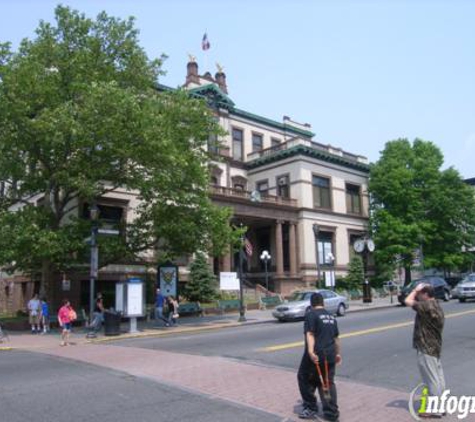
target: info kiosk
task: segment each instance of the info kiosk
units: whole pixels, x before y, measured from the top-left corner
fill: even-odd
[[[145,284],[143,280],[139,278],[131,278],[125,283],[116,283],[116,310],[122,313],[125,317],[130,318],[130,326],[129,333],[138,333],[137,324],[137,317],[143,317],[145,314]]]

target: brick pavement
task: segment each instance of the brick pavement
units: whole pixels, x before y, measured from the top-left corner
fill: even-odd
[[[223,358],[181,354],[146,349],[100,344],[80,344],[76,346],[62,348],[53,345],[35,349],[39,352],[63,358],[72,359],[124,372],[134,376],[146,378],[244,405],[278,415],[285,420],[298,420],[295,413],[299,408],[299,396],[295,373],[286,369],[270,367]],[[371,421],[398,422],[413,421],[407,410],[408,393],[363,385],[339,379],[337,383],[341,413],[341,421],[348,422]]]

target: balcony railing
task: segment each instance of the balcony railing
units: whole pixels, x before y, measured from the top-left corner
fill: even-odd
[[[280,151],[289,149],[298,145],[302,145],[314,149],[337,156],[342,157],[346,159],[357,163],[368,164],[368,160],[366,157],[357,155],[344,151],[340,148],[337,148],[330,145],[326,145],[315,142],[308,139],[304,139],[299,137],[295,137],[286,142],[276,145],[272,147],[253,152],[247,155],[247,160],[250,161],[260,158],[272,155]]]
[[[282,205],[294,207],[297,207],[298,203],[296,199],[290,198],[285,198],[277,196],[261,193],[260,198],[257,202],[254,196],[254,199],[251,192],[240,189],[231,188],[215,185],[210,185],[210,190],[212,195],[217,195],[232,198],[239,198],[251,201],[260,203]]]

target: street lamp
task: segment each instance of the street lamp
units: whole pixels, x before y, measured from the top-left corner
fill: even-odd
[[[92,326],[93,319],[94,299],[95,281],[98,275],[98,251],[97,240],[98,222],[100,211],[95,202],[90,208],[90,219],[92,223],[91,231],[90,250],[91,255],[90,262],[90,280],[89,321],[89,331],[87,335],[88,338],[92,338],[97,337]]]
[[[316,252],[316,262],[317,266],[318,282],[318,288],[320,288],[321,287],[320,282],[321,284],[320,264],[318,246],[319,228],[318,224],[314,223],[312,227],[314,234],[315,238]]]
[[[240,300],[240,315],[238,321],[239,322],[244,322],[246,321],[245,312],[244,302],[243,287],[243,259],[245,239],[244,238],[244,234],[242,234],[240,239],[239,258],[239,278]],[[241,227],[242,229],[242,225],[241,223]]]
[[[266,289],[266,296],[270,295],[269,294],[268,277],[268,262],[271,258],[271,256],[267,250],[264,250],[261,255],[260,258],[264,263],[265,267],[265,271]]]

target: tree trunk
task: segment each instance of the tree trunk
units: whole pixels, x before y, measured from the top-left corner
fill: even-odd
[[[412,280],[411,275],[411,266],[406,266],[404,267],[405,273],[405,280],[404,285],[406,286],[411,283]]]
[[[40,288],[40,297],[47,297],[50,302],[52,298],[52,287],[51,283],[52,271],[52,266],[50,261],[45,259],[42,263],[41,275]]]

